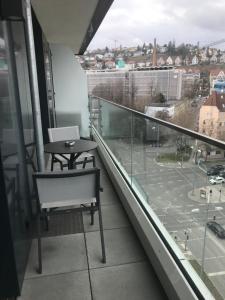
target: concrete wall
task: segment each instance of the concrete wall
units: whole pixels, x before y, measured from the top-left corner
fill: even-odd
[[[168,107],[164,106],[165,107],[155,106],[146,106],[145,109],[145,113],[146,115],[151,117],[155,117],[157,112],[167,112],[169,117],[173,117],[175,112],[175,107],[173,106]]]
[[[79,125],[80,129],[81,136],[89,136],[89,126],[88,103],[88,99],[87,80],[86,75],[79,63],[76,59],[71,49],[66,47],[62,45],[55,44],[51,44],[52,58],[53,77],[55,93],[55,99],[56,119],[57,127]]]

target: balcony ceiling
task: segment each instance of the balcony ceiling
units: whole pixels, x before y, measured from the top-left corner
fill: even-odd
[[[46,37],[48,42],[62,44],[71,47],[76,54],[82,54],[86,49],[103,19],[113,1],[113,0],[108,1],[102,0],[36,0],[32,0],[32,5],[38,20]]]

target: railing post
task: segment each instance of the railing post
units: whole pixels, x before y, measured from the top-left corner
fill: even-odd
[[[34,128],[37,153],[37,162],[39,171],[44,171],[45,167],[43,137],[42,129],[41,112],[40,106],[39,91],[37,73],[36,58],[34,41],[33,30],[32,18],[31,5],[30,0],[25,0],[26,27],[27,40],[28,62],[30,78],[32,107],[33,112]]]

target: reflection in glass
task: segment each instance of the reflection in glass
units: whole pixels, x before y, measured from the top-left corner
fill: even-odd
[[[120,108],[115,106],[113,106],[109,103],[100,100],[101,112],[101,121],[100,125],[101,130],[101,134],[104,140],[107,144],[119,163],[121,168],[126,172],[127,179],[131,182],[132,167],[131,160],[131,150],[132,146],[131,141],[131,119],[132,115],[131,113]]]
[[[31,195],[33,191],[32,180],[32,174],[36,166],[34,136],[31,103],[29,85],[29,81],[23,23],[15,22],[12,24],[7,23],[8,31],[4,30],[4,35],[9,41],[7,45],[6,40],[0,38],[0,144],[3,168],[10,220],[14,245],[15,258],[19,282],[20,285],[23,280],[30,243],[30,234],[28,227],[31,217]],[[14,88],[16,91],[15,80],[18,80],[18,93],[13,92]],[[16,73],[17,77],[11,75]],[[2,31],[2,24],[0,24],[1,29]]]

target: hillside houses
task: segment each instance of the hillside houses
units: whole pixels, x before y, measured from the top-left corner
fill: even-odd
[[[124,69],[128,69],[143,68],[152,66],[152,58],[153,48],[152,44],[144,44],[143,46],[131,47],[124,47],[120,46],[119,48],[113,49],[108,48],[95,50],[91,52],[86,53],[81,61],[82,64],[85,69],[103,69],[107,68],[111,69],[116,67],[116,62],[118,59],[125,60]],[[161,46],[157,44],[157,66],[179,66],[216,65],[214,64],[221,65],[225,64],[225,51],[218,50],[214,48],[199,48],[196,46],[190,45],[186,45],[182,44],[182,45],[178,47],[173,49],[173,51],[170,50],[167,45]],[[107,64],[104,62],[108,62]]]

